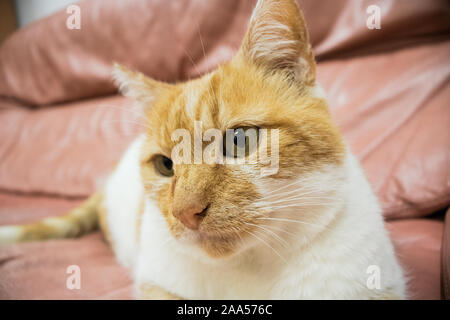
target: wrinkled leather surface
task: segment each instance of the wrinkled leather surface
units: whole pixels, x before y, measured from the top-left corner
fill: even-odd
[[[398,259],[404,270],[407,281],[407,299],[440,299],[440,253],[442,241],[443,227],[442,221],[438,221],[423,219],[408,219],[388,222],[387,227],[391,236]]]
[[[128,270],[118,265],[111,250],[104,242],[99,232],[85,236],[80,239],[68,239],[57,241],[49,241],[44,244],[36,242],[11,246],[4,250],[0,251],[0,299],[63,299],[133,299],[133,289],[131,277]],[[81,289],[69,290],[66,286],[66,282],[69,276],[66,269],[72,265],[80,266],[81,276]]]
[[[62,105],[57,108],[43,108],[34,110],[18,107],[0,107],[0,134],[2,141],[0,145],[0,189],[16,192],[39,193],[68,196],[87,196],[102,186],[106,176],[114,167],[131,140],[135,137],[138,129],[143,128],[142,121],[137,120],[136,113],[131,106],[131,102],[120,96],[108,97],[79,101]]]
[[[357,57],[350,59],[337,59],[320,63],[318,69],[318,77],[328,93],[332,113],[350,145],[362,163],[366,173],[380,200],[386,218],[399,218],[428,215],[438,209],[445,208],[450,204],[450,71],[450,40]]]
[[[442,241],[441,260],[441,298],[443,299],[450,300],[450,208],[446,213],[444,227],[443,237]]]

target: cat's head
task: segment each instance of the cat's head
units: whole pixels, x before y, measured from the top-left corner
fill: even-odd
[[[315,76],[315,63],[304,18],[294,0],[260,0],[254,11],[241,47],[234,59],[201,78],[180,84],[164,84],[117,65],[115,75],[124,94],[136,100],[143,108],[148,129],[141,157],[141,171],[147,197],[157,204],[173,236],[181,241],[189,241],[213,257],[227,256],[248,247],[264,242],[269,245],[278,238],[285,240],[289,233],[299,233],[306,238],[320,231],[333,217],[324,213],[323,207],[327,205],[336,189],[334,168],[341,166],[345,153],[340,134],[332,122],[326,101],[317,92]],[[226,162],[209,163],[194,153],[194,145],[201,148],[200,155],[209,151],[217,160],[219,152],[223,159],[234,158],[228,151],[242,149],[241,161],[267,151],[268,158],[276,162],[276,166],[256,156],[256,163],[231,164]],[[181,139],[191,139],[188,152],[176,153],[187,157],[183,161],[171,159]],[[237,138],[224,143],[225,147],[206,149],[210,143],[220,141],[228,128]],[[257,138],[254,146],[246,142],[246,132],[253,132]],[[261,174],[269,166],[276,169],[267,174]],[[244,144],[239,146],[238,137],[243,137]],[[188,135],[174,134],[180,130]]]

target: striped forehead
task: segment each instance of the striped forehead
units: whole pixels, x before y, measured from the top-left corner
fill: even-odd
[[[178,86],[178,90],[164,100],[160,101],[156,107],[157,116],[154,119],[153,126],[156,133],[155,137],[163,148],[171,148],[176,144],[171,138],[174,131],[178,129],[187,129],[192,135],[194,132],[194,125],[195,121],[202,121],[202,132],[212,128],[221,129],[222,125],[219,120],[218,101],[218,89],[214,79],[216,79],[213,74],[209,74],[198,79],[187,82]]]
[[[186,83],[182,94],[184,95],[184,106],[180,106],[184,109],[186,117],[188,117],[190,121],[202,121],[204,126],[211,127],[216,127],[220,124],[215,121],[217,110],[217,102],[218,98],[217,87],[214,83],[216,78],[213,74],[209,74],[197,80]]]

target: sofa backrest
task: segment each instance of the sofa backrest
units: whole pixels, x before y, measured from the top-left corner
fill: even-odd
[[[173,82],[186,80],[212,69],[219,63],[230,59],[238,48],[256,0],[184,0],[170,1],[154,0],[110,1],[94,0],[80,2],[81,29],[68,29],[65,24],[70,14],[63,10],[47,18],[28,25],[11,36],[0,48],[0,96],[10,97],[34,106],[52,104],[112,93],[115,89],[110,78],[112,62],[116,61],[141,71],[157,79]],[[445,0],[411,0],[407,1],[385,0],[333,0],[329,1],[299,0],[309,26],[312,44],[319,61],[357,53],[368,53],[396,46],[427,41],[450,30],[449,7]],[[371,5],[379,5],[382,17],[380,30],[369,30],[365,24],[369,16],[366,9]]]

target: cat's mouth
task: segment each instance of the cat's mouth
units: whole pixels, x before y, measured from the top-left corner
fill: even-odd
[[[199,247],[214,257],[228,255],[233,252],[237,252],[248,246],[247,239],[249,234],[254,230],[255,218],[257,216],[255,212],[240,209],[235,211],[230,210],[231,205],[228,205],[228,211],[224,212],[222,208],[217,208],[213,203],[208,205],[195,207],[180,213],[172,213],[178,223],[172,225],[173,234],[177,240],[184,244],[191,246]],[[190,221],[195,219],[195,222]]]

